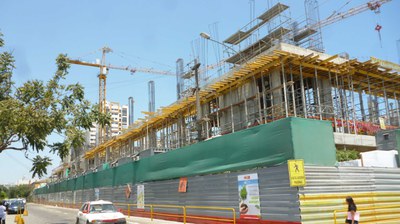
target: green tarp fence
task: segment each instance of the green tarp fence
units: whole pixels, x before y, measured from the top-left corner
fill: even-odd
[[[306,165],[316,165],[331,166],[335,164],[335,147],[331,122],[290,117],[267,124],[261,125],[192,145],[161,154],[145,158],[115,167],[92,173],[45,187],[34,192],[38,194],[96,188],[108,186],[117,186],[129,183],[133,184],[142,182],[162,180],[190,176],[219,173],[227,171],[232,171],[279,165],[290,159],[304,159]]]

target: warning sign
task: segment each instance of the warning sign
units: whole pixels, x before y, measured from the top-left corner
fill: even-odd
[[[288,160],[288,166],[290,185],[292,187],[299,187],[306,186],[306,180],[304,168],[304,160]]]
[[[185,177],[184,177],[180,178],[179,186],[178,191],[178,192],[183,193],[187,192],[187,178]]]
[[[126,199],[129,199],[131,194],[131,188],[129,184],[128,183],[125,189],[125,193]]]

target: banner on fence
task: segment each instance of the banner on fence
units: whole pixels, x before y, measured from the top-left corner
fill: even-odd
[[[259,219],[261,215],[260,206],[259,185],[257,172],[252,174],[242,175],[238,175],[238,183],[239,199],[240,203],[239,204],[240,218],[249,219]]]
[[[145,207],[144,189],[144,185],[137,185],[137,208],[140,209],[144,209]]]

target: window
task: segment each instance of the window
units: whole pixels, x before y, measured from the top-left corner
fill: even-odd
[[[383,135],[384,140],[389,140],[389,133],[386,133],[384,134]]]
[[[124,108],[122,110],[122,116],[127,116],[127,110],[128,109]]]
[[[85,202],[85,205],[84,203],[80,209],[81,212],[84,212],[82,211],[87,210],[87,205]]]

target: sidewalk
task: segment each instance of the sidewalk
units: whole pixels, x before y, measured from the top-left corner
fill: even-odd
[[[131,216],[129,219],[127,216],[127,223],[130,224],[182,224],[183,222],[166,221],[166,220],[153,219],[153,221],[152,222],[150,218],[137,217]]]

